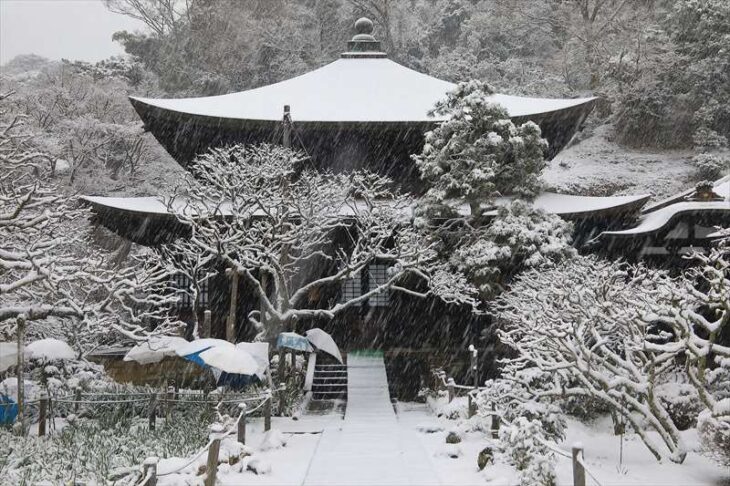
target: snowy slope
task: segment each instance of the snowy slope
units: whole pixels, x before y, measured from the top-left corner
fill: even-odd
[[[620,146],[610,140],[610,127],[605,125],[597,128],[590,137],[564,150],[550,163],[543,176],[548,187],[556,192],[595,196],[639,194],[651,193],[658,200],[692,187],[697,180],[691,160],[693,153],[689,151],[642,151]]]

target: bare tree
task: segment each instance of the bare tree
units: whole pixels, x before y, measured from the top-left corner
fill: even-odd
[[[474,290],[459,277],[448,274],[437,262],[434,246],[409,223],[412,202],[407,198],[393,193],[389,188],[389,180],[369,174],[355,173],[348,175],[322,174],[302,167],[306,160],[299,154],[284,148],[264,145],[253,147],[237,146],[213,150],[197,159],[184,195],[176,196],[167,205],[192,232],[188,242],[198,248],[194,252],[213,256],[222,262],[252,290],[260,302],[261,310],[248,316],[259,330],[258,339],[270,339],[302,319],[330,319],[342,311],[390,289],[399,290],[423,297],[434,293],[449,301],[475,305]],[[315,307],[309,306],[310,296],[324,289],[334,289],[376,261],[388,262],[391,266],[387,280],[359,296],[346,300],[321,300]],[[415,274],[430,283],[430,290],[424,293],[402,287],[403,278]]]
[[[176,31],[180,27],[181,23],[187,20],[191,8],[192,0],[104,0],[106,7],[112,12],[121,14],[133,18],[142,22],[155,33],[160,36]]]
[[[50,317],[71,318],[84,322],[90,333],[108,333],[110,328],[131,339],[142,339],[151,333],[168,332],[177,327],[178,323],[167,318],[167,311],[176,299],[166,291],[170,274],[160,266],[142,264],[123,268],[114,268],[108,264],[110,255],[90,244],[87,231],[89,211],[48,183],[46,166],[33,164],[34,159],[48,157],[23,147],[22,138],[16,138],[13,133],[21,127],[16,119],[0,130],[0,159],[2,166],[0,177],[0,332],[11,335],[18,317],[25,322],[41,321]]]
[[[640,267],[628,268],[591,257],[575,259],[566,266],[545,271],[526,271],[501,299],[504,325],[499,332],[500,339],[520,355],[506,367],[506,376],[519,377],[521,368],[536,367],[553,378],[545,388],[532,389],[528,383],[524,384],[531,392],[533,400],[552,400],[572,396],[593,397],[608,405],[630,425],[659,461],[664,454],[646,430],[653,429],[669,451],[668,459],[681,464],[687,453],[681,436],[655,391],[663,376],[674,367],[677,354],[672,348],[656,349],[648,345],[654,333],[658,310],[674,290],[671,280],[663,273]]]

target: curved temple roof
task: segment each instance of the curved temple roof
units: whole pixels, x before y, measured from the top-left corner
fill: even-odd
[[[457,85],[412,70],[385,58],[342,58],[316,70],[282,82],[250,90],[218,96],[172,99],[131,98],[135,105],[145,105],[176,113],[209,117],[219,119],[263,121],[281,121],[284,105],[291,105],[291,119],[296,122],[374,123],[437,122],[444,119],[428,115],[429,111]],[[505,107],[511,117],[528,117],[532,115],[556,112],[593,102],[596,98],[562,99],[533,98],[494,94],[491,99]]]
[[[644,214],[636,227],[624,230],[612,231],[605,231],[598,237],[632,238],[657,232],[665,227],[677,216],[688,213],[693,214],[708,212],[730,214],[730,175],[717,181],[713,185],[713,191],[725,199],[720,201],[689,201],[684,199],[694,190],[687,191],[664,202],[660,203],[649,208]]]

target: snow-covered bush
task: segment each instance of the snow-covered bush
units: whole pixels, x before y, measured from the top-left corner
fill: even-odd
[[[698,416],[704,408],[695,387],[687,383],[667,382],[656,387],[656,392],[660,400],[670,416],[673,422],[679,430],[686,430],[696,426]]]
[[[702,153],[693,157],[693,162],[697,169],[698,176],[703,179],[711,180],[715,180],[725,175],[730,168],[730,156],[724,156],[720,154],[708,153]]]
[[[479,81],[473,80],[458,84],[455,90],[447,94],[447,98],[437,103],[432,113],[449,118],[435,129],[426,133],[425,144],[421,153],[413,156],[422,178],[430,183],[429,197],[437,202],[442,202],[448,198],[459,198],[469,203],[472,216],[477,217],[481,212],[481,204],[488,202],[501,195],[512,195],[528,198],[534,197],[541,187],[539,176],[545,166],[544,155],[548,144],[541,136],[540,128],[530,121],[518,127],[511,122],[505,109],[487,98],[494,92],[491,87]]]
[[[488,225],[473,233],[471,242],[457,248],[450,259],[451,265],[468,277],[469,281],[478,287],[483,297],[488,297],[497,293],[508,278],[526,267],[533,268],[549,267],[557,263],[574,257],[577,251],[569,245],[572,238],[572,224],[555,215],[548,214],[542,210],[534,208],[530,203],[522,200],[515,200],[509,204],[499,208],[497,216]]]
[[[538,420],[530,420],[524,417],[518,417],[510,425],[500,428],[498,449],[508,457],[510,461],[519,472],[521,486],[552,486],[556,484],[555,455],[545,443],[542,425]]]
[[[611,410],[607,404],[598,398],[591,396],[567,396],[557,402],[561,410],[566,414],[575,417],[584,422],[590,422],[608,414]]]
[[[697,427],[704,452],[719,463],[726,466],[730,467],[730,421],[715,418],[709,410],[704,410],[699,416],[697,422]]]
[[[199,407],[184,414],[176,414],[174,421],[169,424],[160,422],[154,432],[147,428],[147,420],[135,418],[123,413],[127,408],[107,406],[103,420],[78,418],[71,420],[58,432],[46,437],[29,436],[19,437],[0,429],[0,484],[36,484],[41,481],[50,481],[54,484],[64,484],[75,481],[82,481],[94,484],[106,484],[110,474],[116,470],[124,469],[136,470],[146,457],[186,457],[201,448],[206,442],[208,425],[211,419],[209,411]]]
[[[501,379],[488,380],[485,384],[485,388],[477,395],[478,414],[486,420],[491,421],[491,414],[496,413],[501,422],[512,423],[519,418],[539,422],[544,437],[555,441],[564,439],[564,435],[566,424],[563,412],[551,397],[541,401],[538,397],[540,390],[549,389],[552,381],[551,376],[535,368],[529,368],[524,370],[513,372]]]
[[[669,451],[668,459],[681,463],[687,454],[680,434],[654,390],[674,355],[655,354],[646,339],[655,332],[656,308],[674,291],[674,283],[663,273],[640,266],[632,267],[600,260],[594,257],[579,257],[562,266],[543,270],[528,270],[516,279],[509,291],[500,297],[500,340],[520,354],[504,368],[508,374],[532,365],[552,376],[546,388],[532,391],[536,399],[564,398],[571,395],[595,397],[623,417],[659,460],[662,456],[661,450],[646,432],[653,428]]]

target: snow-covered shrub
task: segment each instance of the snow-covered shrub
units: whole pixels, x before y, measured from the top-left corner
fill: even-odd
[[[595,420],[604,415],[610,413],[610,407],[604,401],[592,396],[568,396],[558,402],[561,410],[568,415],[575,417],[584,422],[589,422]]]
[[[669,382],[656,387],[656,393],[665,408],[669,414],[673,422],[679,430],[686,430],[696,426],[698,416],[704,408],[696,389],[693,385],[686,383]]]
[[[540,128],[530,121],[518,127],[511,122],[506,109],[488,98],[493,92],[492,88],[483,82],[473,80],[458,84],[454,91],[447,94],[447,98],[437,103],[432,113],[449,117],[435,129],[426,133],[425,144],[421,153],[413,156],[422,178],[432,184],[427,196],[437,201],[458,197],[469,203],[473,218],[480,215],[482,203],[490,201],[500,195],[513,195],[529,198],[535,197],[541,186],[539,175],[545,166],[544,153],[547,149],[547,143],[541,136]]]
[[[501,421],[511,423],[520,418],[539,422],[544,436],[552,440],[563,440],[566,424],[563,412],[550,396],[544,400],[539,399],[540,390],[550,389],[551,376],[534,368],[524,370],[513,373],[502,379],[489,380],[485,383],[485,387],[477,396],[478,414],[486,420],[491,422],[491,414],[496,413]]]
[[[715,180],[725,175],[730,168],[730,157],[712,153],[702,153],[693,157],[693,162],[697,169],[698,176],[703,179]]]
[[[546,387],[535,392],[542,399],[562,399],[568,396],[591,396],[605,403],[615,413],[621,415],[659,460],[662,456],[661,449],[646,432],[653,428],[669,451],[669,460],[682,463],[687,453],[681,436],[654,390],[666,368],[660,364],[674,359],[672,350],[668,355],[657,354],[647,339],[656,333],[654,320],[660,319],[656,312],[675,289],[675,284],[665,273],[640,266],[632,267],[591,257],[577,257],[565,265],[548,269],[528,270],[517,278],[507,293],[500,297],[500,340],[520,354],[506,365],[505,371],[520,370],[529,365],[548,372],[551,378]]]
[[[705,410],[698,416],[697,427],[704,452],[719,463],[726,466],[730,467],[730,422],[713,417],[709,410]]]
[[[467,276],[470,281],[478,287],[483,297],[488,297],[498,292],[505,280],[525,267],[547,267],[576,256],[576,251],[570,244],[573,229],[572,224],[555,215],[549,214],[522,200],[521,199],[499,208],[497,215],[492,222],[472,235],[471,242],[459,247],[453,252],[450,262],[452,266]]]
[[[538,420],[530,420],[524,417],[518,417],[511,424],[500,429],[498,449],[508,457],[510,461],[519,472],[521,486],[552,486],[556,484],[555,455],[545,443],[542,425]]]
[[[148,430],[146,417],[120,421],[83,419],[68,420],[68,425],[58,432],[45,437],[28,436],[22,438],[0,429],[0,484],[35,484],[41,481],[49,481],[54,484],[64,484],[75,481],[93,484],[106,484],[110,473],[125,468],[136,470],[146,457],[185,457],[200,449],[206,442],[208,425],[210,421],[210,412],[201,406],[184,414],[175,414],[175,420],[168,424],[160,420],[155,431]],[[58,421],[59,427],[64,422]]]
[[[464,419],[468,417],[468,409],[467,411],[468,402],[466,397],[457,397],[449,403],[444,392],[435,396],[428,396],[426,402],[436,416],[446,418],[450,420]]]

